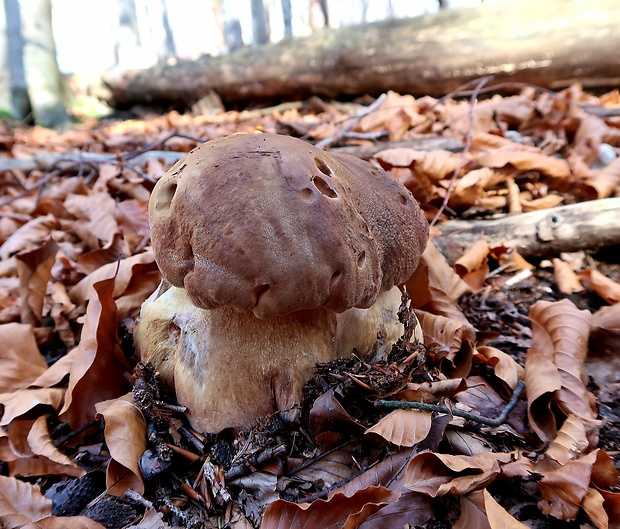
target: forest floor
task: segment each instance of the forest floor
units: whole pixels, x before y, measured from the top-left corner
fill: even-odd
[[[620,526],[620,361],[620,205],[620,93],[588,94],[578,86],[559,92],[512,86],[514,95],[490,95],[479,87],[440,99],[391,93],[346,103],[314,99],[263,109],[224,112],[211,116],[170,112],[133,119],[84,122],[62,132],[4,122],[0,129],[0,402],[0,526],[7,528],[314,528],[602,528]],[[350,152],[388,171],[415,195],[431,225],[431,242],[414,277],[408,282],[400,313],[407,332],[383,360],[372,362],[355,356],[320,366],[306,386],[301,417],[291,424],[276,417],[258,418],[256,428],[237,434],[196,432],[151,367],[138,361],[132,337],[142,302],[155,290],[161,278],[150,245],[147,205],[154,183],[185,153],[205,141],[228,134],[263,132],[292,135],[334,152]],[[468,227],[451,235],[441,228],[456,220],[478,222],[507,217],[516,220],[501,239],[482,236],[455,255],[438,241],[463,242]],[[514,247],[515,233],[532,212],[543,212],[531,235],[537,244]],[[380,404],[386,400],[436,405],[427,409],[391,409]],[[423,343],[411,336],[417,320],[424,335]],[[589,206],[583,217],[571,213],[579,203]],[[587,224],[588,237],[578,235]]]

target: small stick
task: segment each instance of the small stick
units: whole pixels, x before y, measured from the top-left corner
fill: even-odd
[[[102,421],[99,419],[95,419],[72,431],[68,434],[58,439],[54,442],[54,446],[57,448],[63,445],[76,436],[80,434],[94,426],[99,424]]]
[[[525,388],[524,382],[519,381],[509,402],[508,402],[499,416],[495,418],[490,418],[467,412],[456,409],[450,409],[447,407],[419,402],[397,401],[379,400],[374,403],[375,406],[399,409],[415,409],[425,411],[430,411],[454,415],[469,420],[490,426],[499,426],[505,422],[510,412],[515,406],[522,393]]]

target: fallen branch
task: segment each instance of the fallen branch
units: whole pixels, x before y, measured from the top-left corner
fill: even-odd
[[[399,401],[379,400],[375,402],[375,406],[398,409],[414,409],[449,414],[463,418],[489,426],[499,426],[505,422],[510,412],[516,405],[525,387],[524,382],[519,381],[510,400],[506,405],[499,416],[494,418],[490,418],[453,408],[420,402]]]
[[[433,242],[451,265],[470,247],[480,238],[484,238],[491,247],[502,245],[516,248],[523,257],[556,255],[562,252],[572,252],[589,249],[596,249],[620,243],[620,197],[596,200],[531,212],[504,216],[496,219],[467,221],[457,220],[446,221],[435,226],[441,231],[441,235],[435,236]]]

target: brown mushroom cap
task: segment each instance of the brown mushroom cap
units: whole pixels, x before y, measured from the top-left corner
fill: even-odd
[[[428,225],[416,201],[407,189],[379,168],[351,156],[329,154],[295,138],[272,134],[251,134],[217,138],[196,148],[171,168],[155,186],[149,204],[152,244],[161,273],[175,286],[184,287],[195,305],[206,309],[227,306],[253,311],[257,317],[264,318],[322,306],[336,312],[372,306],[379,292],[405,281],[414,271],[428,240]]]

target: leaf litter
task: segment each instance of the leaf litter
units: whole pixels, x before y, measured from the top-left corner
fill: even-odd
[[[620,195],[620,119],[605,110],[620,107],[618,91],[595,96],[576,85],[557,93],[524,86],[514,95],[482,97],[473,102],[456,94],[440,99],[388,93],[378,99],[341,103],[313,99],[288,109],[229,111],[210,117],[171,112],[142,119],[80,124],[65,132],[2,124],[0,166],[0,405],[0,520],[4,528],[191,527],[271,528],[534,527],[613,527],[620,524],[619,462],[620,368],[617,357],[620,328],[620,262],[612,249],[522,259],[515,247],[490,247],[483,237],[452,266],[431,242],[415,275],[407,283],[401,314],[409,329],[383,362],[353,356],[320,366],[306,386],[301,417],[291,424],[276,417],[258,418],[256,428],[234,435],[230,430],[208,435],[192,430],[183,413],[151,367],[139,362],[131,337],[141,303],[157,288],[160,278],[150,247],[146,204],[155,181],[183,154],[205,140],[231,133],[275,132],[296,135],[333,149],[349,149],[390,172],[416,195],[429,221],[442,222],[450,218],[484,219]],[[431,405],[427,410],[389,409],[374,404],[388,400]],[[495,426],[476,419],[493,419],[504,409],[506,420]],[[414,321],[420,320],[424,338],[412,335]],[[433,138],[435,149],[415,148]],[[525,395],[510,399],[525,382]]]

